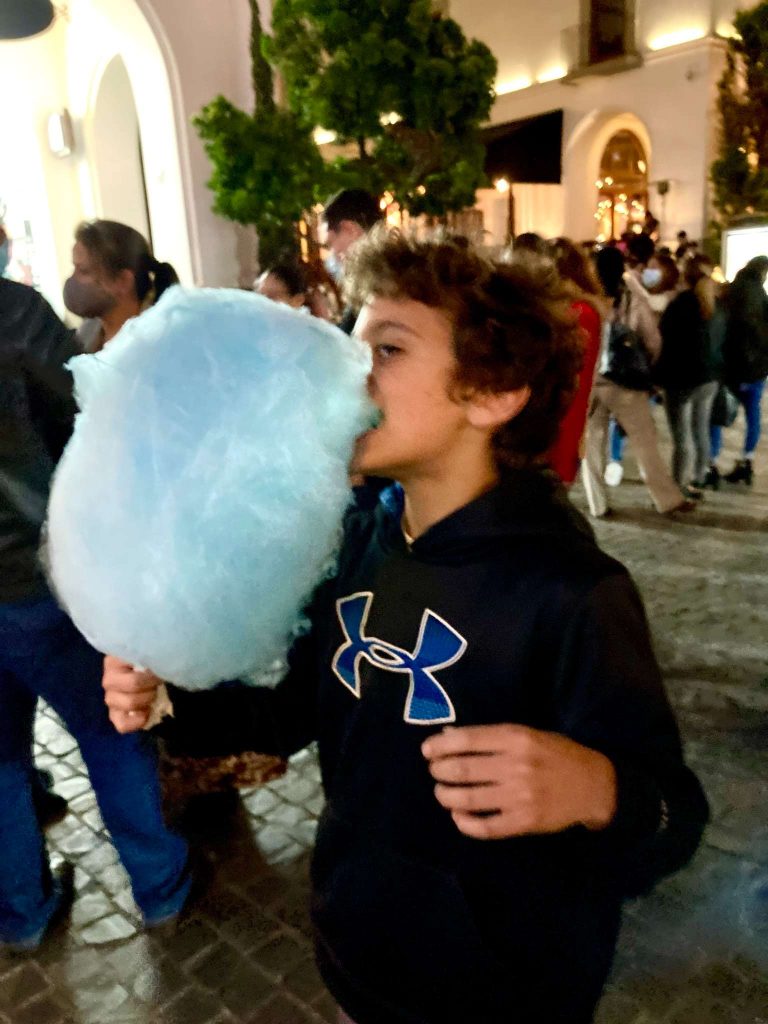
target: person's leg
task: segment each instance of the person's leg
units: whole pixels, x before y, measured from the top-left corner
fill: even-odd
[[[745,459],[752,460],[761,434],[761,403],[765,382],[764,380],[742,386],[740,397],[746,414],[746,429],[743,454]]]
[[[694,482],[698,487],[702,487],[706,480],[712,460],[710,445],[710,424],[713,405],[718,388],[718,383],[713,381],[704,384],[695,389],[692,396],[692,422],[695,457],[694,466]]]
[[[36,662],[29,667],[36,677],[36,689],[61,717],[78,743],[90,777],[104,822],[131,880],[134,897],[149,924],[170,916],[181,910],[190,888],[187,845],[182,838],[169,830],[163,818],[156,754],[152,740],[146,733],[119,735],[109,721],[101,686],[102,656],[89,645],[51,599],[47,627],[40,637]]]
[[[665,395],[665,408],[673,444],[672,465],[672,476],[680,488],[690,482],[693,451],[692,408],[692,391],[667,391]]]
[[[609,428],[609,441],[610,457],[611,461],[621,462],[623,458],[626,434],[614,418],[611,418]]]
[[[658,449],[656,433],[646,393],[615,387],[611,399],[611,411],[624,428],[657,511],[662,513],[673,510],[684,504],[685,498],[666,468]]]
[[[582,478],[591,516],[599,517],[605,515],[608,508],[604,481],[608,424],[609,415],[607,407],[602,398],[605,389],[612,386],[598,382],[593,391],[587,423],[585,451],[585,456],[582,462]]]
[[[23,685],[16,673],[16,661],[28,658],[34,646],[34,635],[25,626],[27,607],[0,605],[0,774],[0,939],[2,943],[35,945],[44,932],[60,901],[60,893],[52,881],[44,842],[33,803],[32,784],[32,733],[36,696]]]

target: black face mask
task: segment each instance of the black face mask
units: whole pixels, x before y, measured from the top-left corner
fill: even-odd
[[[78,316],[86,319],[103,317],[116,303],[115,297],[99,285],[94,283],[83,283],[71,277],[65,281],[63,289],[63,301],[68,310]]]

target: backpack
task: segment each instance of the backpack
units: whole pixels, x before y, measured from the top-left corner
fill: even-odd
[[[633,391],[652,391],[651,361],[643,340],[638,331],[628,325],[632,296],[627,290],[616,308],[609,329],[606,355],[607,367],[602,376],[620,386]]]

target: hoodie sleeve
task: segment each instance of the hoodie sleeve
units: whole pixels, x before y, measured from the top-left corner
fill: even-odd
[[[615,766],[618,784],[618,803],[616,817],[602,836],[622,890],[629,896],[648,890],[658,879],[684,866],[697,850],[709,813],[707,800],[695,775],[684,763],[678,727],[663,685],[642,602],[628,575],[616,573],[599,582],[581,600],[567,625],[558,660],[556,703],[560,731],[581,744],[604,753]]]
[[[317,663],[317,635],[313,627],[295,641],[289,656],[287,673],[276,687],[252,686],[240,681],[224,682],[212,690],[191,692],[172,685],[168,687],[174,717],[164,719],[160,731],[173,753],[196,757],[221,756],[249,751],[288,757],[313,741],[317,734],[318,674]],[[325,604],[331,583],[319,587],[310,609],[310,622],[314,621],[319,608]]]

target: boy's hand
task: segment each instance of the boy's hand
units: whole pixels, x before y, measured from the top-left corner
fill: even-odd
[[[438,783],[435,789],[436,798],[451,814],[460,831],[474,838],[506,838],[519,835],[558,832],[576,824],[582,824],[591,829],[605,829],[616,813],[616,772],[607,757],[562,735],[510,724],[456,728],[450,727],[426,740],[421,748],[429,763],[429,770]]]
[[[131,664],[115,657],[107,655],[104,660],[104,671],[102,684],[105,692],[105,702],[109,709],[109,717],[118,732],[127,733],[141,730],[148,721],[151,707],[162,681],[152,673],[147,671],[139,671]]]

